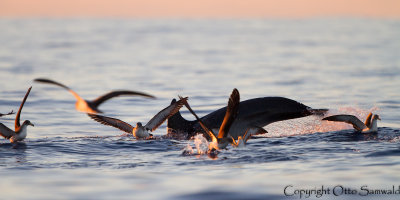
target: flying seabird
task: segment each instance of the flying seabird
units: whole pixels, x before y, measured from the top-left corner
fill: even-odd
[[[148,138],[152,136],[148,131],[153,131],[157,129],[161,124],[171,116],[177,112],[183,105],[186,100],[187,102],[187,97],[172,104],[165,108],[154,116],[144,127],[142,123],[138,122],[135,127],[123,121],[118,119],[89,113],[88,115],[94,120],[101,123],[101,124],[111,126],[119,129],[125,132],[133,134],[134,137],[138,139],[144,139]]]
[[[12,109],[12,111],[6,114],[4,114],[0,113],[0,117],[8,115],[15,114],[13,111]]]
[[[365,123],[364,123],[359,119],[356,117],[352,115],[335,115],[324,118],[321,120],[335,121],[348,123],[353,125],[354,129],[363,133],[372,133],[377,132],[377,120],[381,120],[379,116],[380,115],[370,113],[369,114],[366,119]]]
[[[15,123],[15,131],[12,130],[1,123],[0,124],[0,135],[4,137],[5,139],[9,139],[12,143],[19,141],[21,141],[26,138],[27,134],[27,126],[29,125],[34,126],[29,120],[25,120],[21,126],[20,123],[20,117],[22,109],[27,98],[30,92],[32,87],[30,87],[26,93],[24,98],[20,106],[16,116]]]
[[[261,98],[250,99],[240,102],[238,113],[229,130],[228,134],[237,140],[239,136],[242,136],[250,127],[250,130],[255,131],[251,134],[261,134],[266,132],[262,127],[274,122],[291,119],[309,116],[310,115],[322,115],[327,112],[327,109],[313,109],[299,102],[283,97],[265,97]],[[179,112],[168,119],[168,127],[173,133],[180,134],[187,134],[187,138],[190,138],[199,132],[204,132],[198,120],[193,121],[189,121],[183,118]],[[220,128],[226,113],[227,107],[223,107],[201,118],[201,121],[212,130]]]
[[[114,97],[120,96],[123,95],[135,95],[142,96],[150,98],[156,98],[153,96],[145,93],[134,91],[121,90],[119,91],[112,91],[101,96],[96,99],[91,101],[82,99],[78,94],[68,87],[60,83],[56,82],[52,80],[41,78],[40,78],[33,80],[37,82],[52,84],[59,86],[67,90],[74,95],[74,96],[77,100],[75,106],[78,111],[89,113],[103,113],[98,108],[99,105],[108,100]]]

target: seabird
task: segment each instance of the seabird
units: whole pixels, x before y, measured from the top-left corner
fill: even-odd
[[[0,113],[0,117],[2,117],[8,115],[15,114],[13,111],[12,109],[12,111],[6,114],[4,114]]]
[[[356,117],[352,115],[335,115],[323,118],[322,120],[333,121],[343,122],[348,123],[353,125],[354,129],[363,133],[372,133],[377,132],[377,120],[381,120],[379,116],[380,115],[369,113],[364,124],[361,120]]]
[[[93,114],[87,114],[94,120],[101,123],[101,124],[111,126],[119,129],[125,132],[133,134],[134,137],[138,139],[144,139],[152,137],[152,134],[148,133],[153,131],[157,129],[161,124],[171,116],[177,112],[183,105],[186,100],[187,102],[187,97],[186,97],[170,105],[162,110],[158,113],[144,126],[139,121],[135,127],[121,120],[114,118]]]
[[[252,134],[262,134],[266,132],[262,127],[274,122],[291,119],[309,116],[310,115],[322,115],[327,112],[327,109],[313,109],[299,102],[283,97],[265,97],[259,98],[251,99],[240,102],[238,113],[229,130],[228,134],[237,140],[239,136],[242,136],[250,128],[252,131],[257,130]],[[187,134],[188,139],[199,132],[204,132],[198,120],[193,121],[189,121],[183,118],[179,112],[168,119],[168,128],[178,134]],[[224,119],[226,113],[227,107],[223,107],[199,119],[210,129],[218,129],[221,125]]]
[[[9,139],[11,141],[10,142],[14,143],[18,141],[21,141],[26,138],[27,134],[27,126],[29,125],[34,126],[29,120],[25,120],[21,126],[20,123],[20,117],[22,109],[27,98],[30,92],[32,87],[30,87],[26,93],[24,98],[20,106],[16,116],[15,123],[15,131],[12,130],[1,123],[0,124],[0,135],[4,137],[5,139]]]
[[[56,82],[52,80],[41,78],[40,78],[33,80],[37,82],[52,84],[59,86],[67,90],[74,95],[74,96],[77,100],[75,106],[78,111],[89,113],[104,113],[98,109],[98,106],[104,102],[114,97],[120,96],[123,95],[135,95],[142,96],[150,98],[156,98],[153,96],[145,93],[134,91],[121,90],[117,91],[112,91],[101,96],[96,99],[91,101],[82,99],[78,94],[68,87],[60,83]]]
[[[235,147],[239,145],[239,143],[245,143],[249,139],[250,133],[247,136],[248,130],[244,136],[245,140],[244,142],[241,135],[239,139],[238,143],[234,140],[232,136],[227,136],[232,124],[236,117],[239,109],[240,97],[239,91],[235,88],[232,92],[230,97],[228,103],[226,111],[223,122],[219,128],[218,134],[216,134],[205,124],[202,121],[197,115],[191,108],[186,100],[185,105],[188,109],[194,116],[204,130],[212,140],[212,142],[209,146],[209,152],[212,153],[214,148],[217,150],[226,148],[228,144],[232,143]]]

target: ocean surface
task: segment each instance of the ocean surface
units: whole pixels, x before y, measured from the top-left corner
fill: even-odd
[[[257,19],[205,20],[85,19],[17,19],[1,18],[0,26],[0,113],[17,111],[27,88],[34,86],[21,114],[22,120],[28,119],[36,126],[28,128],[28,135],[24,142],[13,144],[1,137],[0,144],[0,199],[378,199],[400,199],[400,20],[364,18]],[[99,124],[75,109],[75,98],[61,87],[33,82],[33,79],[42,77],[56,80],[68,86],[86,99],[93,99],[111,90],[122,89],[141,91],[157,96],[155,100],[138,97],[117,97],[99,106],[106,116],[118,118],[134,125],[138,122],[145,123],[179,95],[188,96],[192,107],[201,117],[225,105],[233,88],[240,90],[241,100],[269,96],[282,96],[298,101],[313,108],[330,108],[329,114],[352,114],[364,120],[370,111],[381,115],[377,134],[360,134],[354,131],[351,125],[336,122],[322,122],[320,117],[310,117],[273,123],[264,127],[269,133],[253,137],[244,148],[229,148],[220,151],[217,158],[211,158],[206,155],[183,155],[184,150],[190,147],[195,148],[194,140],[181,140],[162,138],[167,132],[166,122],[154,132],[156,140],[137,140],[117,129]],[[12,128],[15,115],[0,117],[0,122]],[[180,110],[185,118],[194,120],[185,107]],[[376,194],[376,190],[398,191],[397,194]],[[325,194],[317,193],[324,188]]]

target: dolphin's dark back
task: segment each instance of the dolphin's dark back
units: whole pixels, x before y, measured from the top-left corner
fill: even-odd
[[[291,119],[308,116],[314,114],[320,114],[326,112],[326,109],[315,110],[299,102],[283,97],[265,97],[261,98],[256,98],[247,100],[240,102],[239,109],[235,120],[232,126],[233,126],[235,130],[245,132],[247,128],[254,126],[263,127],[271,123],[279,121]],[[169,128],[181,130],[183,131],[202,132],[200,125],[195,121],[188,121],[182,118],[179,112],[169,119],[168,124]],[[211,129],[217,128],[218,129],[222,123],[226,112],[226,107],[223,107],[201,118],[202,121]]]
[[[311,108],[305,105],[293,100],[281,97],[264,97],[260,98],[251,99],[240,102],[239,109],[237,116],[237,120],[252,120],[257,122],[261,121],[261,124],[257,123],[258,126],[262,127],[270,123],[278,121],[290,119],[307,116],[313,114],[310,112]],[[205,123],[211,127],[217,127],[221,124],[226,111],[226,106],[201,118],[203,121]]]

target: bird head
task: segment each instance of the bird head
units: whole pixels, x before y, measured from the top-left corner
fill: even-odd
[[[25,120],[22,125],[29,125],[34,126],[34,124],[32,124],[29,120]]]
[[[381,120],[380,116],[376,114],[374,115],[373,116],[372,120]]]

